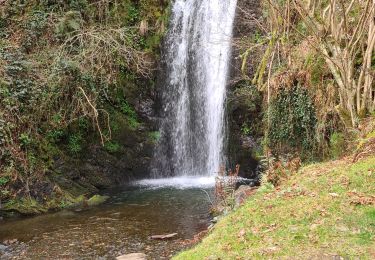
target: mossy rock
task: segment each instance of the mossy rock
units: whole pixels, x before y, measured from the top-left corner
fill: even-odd
[[[6,211],[11,212],[15,212],[19,213],[23,215],[32,215],[37,214],[44,213],[48,211],[48,209],[34,199],[30,199],[22,198],[24,199],[12,200],[5,204],[3,210]]]
[[[94,206],[102,204],[108,200],[109,198],[109,196],[93,195],[95,196],[93,196],[87,201],[87,205],[90,206]]]

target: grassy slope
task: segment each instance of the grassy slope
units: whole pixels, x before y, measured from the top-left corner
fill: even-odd
[[[231,259],[306,258],[322,259],[338,255],[345,257],[359,256],[363,259],[375,259],[375,205],[364,205],[356,202],[370,198],[375,195],[375,158],[374,156],[353,164],[348,160],[344,160],[312,165],[305,167],[278,188],[274,189],[264,186],[259,189],[256,195],[250,198],[245,205],[221,220],[209,236],[194,248],[178,255],[174,259]],[[371,200],[374,204],[374,196]],[[364,195],[361,200],[360,195]]]

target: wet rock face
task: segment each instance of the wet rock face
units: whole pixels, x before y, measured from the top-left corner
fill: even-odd
[[[67,158],[58,160],[54,171],[58,174],[53,174],[52,178],[64,189],[71,191],[76,195],[80,195],[82,191],[93,192],[98,190],[120,185],[125,184],[133,180],[146,177],[149,173],[149,167],[152,154],[152,145],[146,140],[136,140],[130,141],[131,137],[129,140],[123,140],[127,145],[120,151],[115,154],[111,154],[100,145],[93,145],[89,147],[86,155],[82,158]]]
[[[147,98],[143,100],[139,100],[135,106],[135,108],[138,114],[144,119],[150,122],[153,122],[155,117],[154,105],[154,101],[150,98]]]
[[[128,183],[135,179],[145,178],[150,173],[149,169],[153,151],[154,141],[150,138],[151,124],[145,122],[141,119],[142,125],[135,128],[129,126],[125,116],[121,116],[116,122],[118,125],[118,130],[113,133],[111,142],[116,144],[117,149],[113,151],[109,150],[98,142],[98,137],[93,136],[86,138],[89,144],[86,144],[84,151],[78,157],[74,157],[67,154],[63,155],[55,160],[54,166],[50,174],[50,179],[53,183],[57,183],[63,190],[66,190],[76,196],[87,193],[97,192],[99,190],[121,185]]]
[[[257,109],[257,104],[250,112],[248,107],[244,106],[240,101],[241,98],[234,94],[237,88],[241,87],[242,77],[241,66],[243,61],[239,57],[243,52],[240,45],[236,44],[242,37],[251,37],[258,30],[258,26],[255,20],[261,17],[260,0],[238,0],[238,4],[234,30],[234,39],[235,43],[233,47],[232,62],[232,67],[230,83],[228,94],[228,132],[228,147],[229,161],[233,164],[237,164],[241,165],[239,175],[245,178],[256,178],[258,162],[252,155],[256,145],[256,138],[252,136],[243,135],[241,129],[244,122],[259,122],[260,109]],[[256,57],[251,56],[248,60],[255,61],[248,64],[246,73],[251,79],[254,73]]]

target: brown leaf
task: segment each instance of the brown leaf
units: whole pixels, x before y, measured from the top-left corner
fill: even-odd
[[[239,238],[243,238],[244,237],[246,233],[245,229],[241,229],[237,236]]]
[[[367,195],[355,192],[356,191],[351,191],[353,192],[348,192],[348,194],[351,198],[350,204],[360,205],[375,205],[375,196],[371,195]]]

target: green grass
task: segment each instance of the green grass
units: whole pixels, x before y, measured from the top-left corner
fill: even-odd
[[[268,188],[258,192],[241,207],[219,221],[211,233],[199,244],[193,248],[178,255],[173,259],[309,259],[328,259],[338,255],[345,258],[375,259],[375,205],[364,205],[353,203],[358,200],[354,194],[359,194],[365,198],[375,195],[375,156],[353,164],[344,160],[312,165],[305,167],[295,174],[286,182],[276,189]]]

